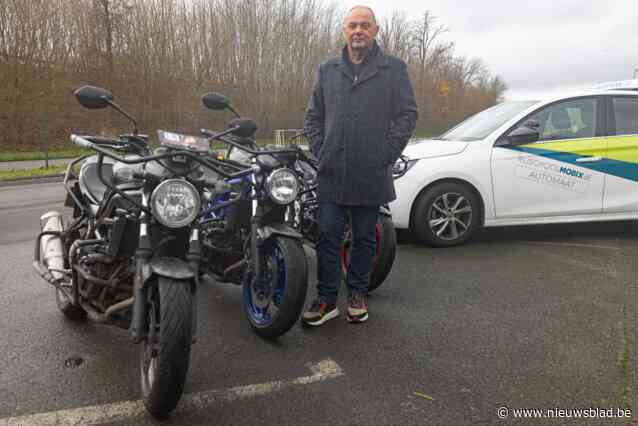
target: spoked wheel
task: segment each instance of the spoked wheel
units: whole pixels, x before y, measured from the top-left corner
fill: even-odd
[[[144,403],[148,411],[155,417],[159,419],[165,419],[176,406],[183,392],[189,366],[192,340],[192,303],[191,282],[174,280],[158,276],[156,288],[148,288],[152,294],[149,305],[149,333],[148,337],[141,346],[140,355],[141,380]]]
[[[261,277],[253,277],[252,272],[247,272],[243,282],[244,308],[249,322],[256,333],[265,338],[274,339],[284,334],[297,322],[305,301],[307,286],[307,263],[305,253],[300,242],[291,238],[280,236],[276,236],[265,242],[261,249],[261,253],[263,264]]]
[[[379,214],[375,229],[376,249],[370,276],[368,291],[372,291],[379,287],[385,280],[391,271],[395,257],[396,251],[396,233],[391,218]],[[347,272],[350,259],[350,253],[352,241],[352,234],[349,226],[345,234],[341,252],[341,266],[344,281],[347,276]]]

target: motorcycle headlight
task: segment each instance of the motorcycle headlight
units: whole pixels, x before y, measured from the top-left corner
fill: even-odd
[[[178,179],[170,179],[161,183],[156,187],[151,196],[151,209],[154,216],[160,223],[169,228],[179,228],[188,225],[193,221],[200,211],[201,203],[199,194],[197,190],[193,185],[186,181]]]
[[[266,188],[271,198],[275,203],[283,205],[289,204],[295,200],[298,194],[299,188],[299,183],[294,173],[287,169],[278,169],[270,174],[266,182]]]

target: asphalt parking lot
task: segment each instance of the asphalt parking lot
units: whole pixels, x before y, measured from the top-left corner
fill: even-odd
[[[252,333],[242,313],[240,288],[208,284],[202,289],[200,301],[200,339],[194,348],[184,401],[166,424],[272,425],[325,424],[361,425],[366,424],[561,424],[565,419],[514,419],[516,409],[638,409],[637,381],[638,223],[615,223],[484,230],[467,246],[439,250],[417,245],[403,234],[391,276],[370,298],[371,321],[360,325],[349,325],[343,316],[315,330],[297,326],[276,342],[265,342]],[[32,246],[41,213],[59,207],[63,191],[56,183],[0,188],[0,376],[0,424],[70,423],[153,424],[140,408],[136,348],[123,330],[91,324],[69,324],[56,309],[52,290],[31,271]],[[632,424],[627,418],[579,419],[576,424]]]

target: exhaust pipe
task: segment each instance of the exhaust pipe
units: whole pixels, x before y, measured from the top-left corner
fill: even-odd
[[[64,229],[62,214],[56,211],[49,211],[40,218],[40,223],[42,232],[51,232],[41,236],[40,243],[40,259],[42,263],[46,268],[55,281],[61,281],[64,277],[64,253],[62,240],[59,235],[52,234],[62,232]]]

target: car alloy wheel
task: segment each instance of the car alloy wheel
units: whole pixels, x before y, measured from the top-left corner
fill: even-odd
[[[471,225],[473,212],[471,202],[461,194],[457,193],[445,192],[435,199],[428,210],[426,219],[432,234],[441,239],[447,241],[452,241],[457,240],[465,234]]]

